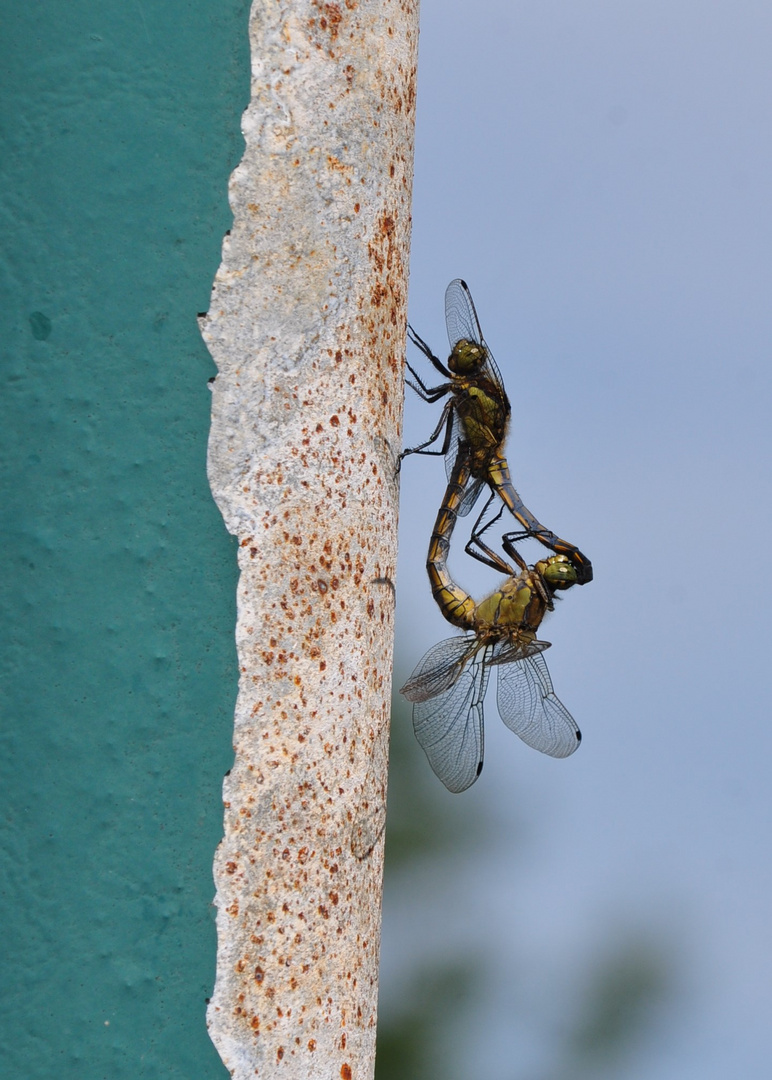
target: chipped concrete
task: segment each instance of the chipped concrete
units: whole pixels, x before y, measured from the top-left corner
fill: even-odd
[[[235,218],[201,330],[217,364],[209,456],[211,486],[228,528],[240,539],[237,642],[241,674],[234,733],[235,763],[224,784],[224,836],[215,860],[218,949],[217,980],[207,1017],[211,1036],[231,1075],[366,1080],[373,1074],[379,952],[386,746],[390,701],[397,516],[396,460],[400,439],[410,219],[418,0],[346,0],[342,3],[257,1],[251,14],[252,101],[242,120],[247,151],[231,179],[230,198]]]

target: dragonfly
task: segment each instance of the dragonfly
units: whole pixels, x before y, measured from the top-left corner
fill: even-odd
[[[490,564],[508,575],[502,585],[479,603],[453,581],[446,565],[450,539],[472,470],[469,458],[463,455],[456,463],[432,535],[427,562],[433,595],[446,619],[467,633],[443,640],[426,653],[400,691],[413,705],[413,729],[434,773],[452,793],[463,792],[475,782],[482,771],[484,752],[484,701],[492,667],[498,669],[497,705],[502,721],[528,745],[555,758],[567,757],[577,749],[582,738],[578,726],[556,695],[542,654],[551,644],[535,637],[545,615],[554,608],[554,594],[577,584],[577,570],[566,554],[557,554],[517,571],[482,540],[482,530],[475,540]],[[505,551],[520,565],[520,557],[511,541],[505,541]]]
[[[464,452],[469,462],[470,479],[456,510],[457,516],[466,516],[476,503],[482,488],[487,485],[492,491],[472,532],[478,535],[489,507],[498,495],[522,527],[522,531],[508,534],[510,544],[531,536],[553,551],[566,556],[575,568],[577,585],[593,580],[591,561],[577,548],[543,526],[525,505],[514,486],[503,448],[511,416],[511,407],[499,369],[484,338],[468,284],[459,278],[450,282],[445,293],[445,319],[451,350],[445,366],[427,344],[409,325],[409,339],[429,360],[433,366],[447,381],[435,387],[428,386],[407,359],[406,365],[413,378],[406,381],[423,400],[432,403],[446,398],[439,421],[429,438],[418,446],[404,450],[400,456],[400,465],[405,456],[415,453],[445,457],[447,477],[449,481],[459,454]],[[440,449],[430,449],[443,437]]]

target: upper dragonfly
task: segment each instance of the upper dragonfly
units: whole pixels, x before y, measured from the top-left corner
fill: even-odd
[[[451,579],[446,562],[459,507],[470,479],[468,458],[459,455],[433,530],[427,561],[433,595],[446,619],[469,633],[441,641],[426,653],[400,692],[413,703],[413,728],[434,772],[451,792],[461,792],[473,784],[482,771],[484,738],[483,703],[492,666],[498,668],[497,706],[503,722],[530,746],[554,757],[566,757],[576,750],[582,737],[571,715],[556,697],[542,653],[550,644],[535,637],[546,613],[554,608],[553,595],[577,583],[576,569],[565,555],[555,555],[526,568],[512,545],[505,540],[505,549],[523,568],[519,574],[481,540],[482,531],[475,540],[490,564],[508,575],[503,584],[479,604]]]
[[[576,572],[576,583],[583,584],[593,580],[591,561],[575,547],[544,527],[525,505],[514,487],[503,449],[511,414],[511,408],[499,369],[484,339],[469,288],[462,279],[454,279],[447,288],[445,296],[445,318],[451,350],[446,366],[434,355],[426,342],[409,326],[409,338],[449,382],[429,388],[406,359],[406,364],[415,381],[406,381],[427,403],[448,397],[436,428],[426,442],[403,451],[399,460],[413,453],[445,456],[448,480],[461,451],[469,458],[471,478],[456,511],[459,516],[468,514],[486,483],[491,489],[491,494],[472,533],[476,533],[496,493],[522,526],[523,532],[510,534],[510,540],[534,537],[551,550],[568,558]],[[440,450],[428,449],[444,434]]]

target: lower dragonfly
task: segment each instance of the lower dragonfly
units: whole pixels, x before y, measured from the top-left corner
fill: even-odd
[[[477,533],[491,503],[498,495],[522,527],[522,532],[509,534],[512,539],[534,538],[556,553],[566,555],[576,570],[576,584],[586,584],[593,578],[591,561],[574,546],[543,526],[526,506],[514,486],[503,448],[511,416],[511,408],[499,370],[483,335],[469,288],[462,279],[454,279],[448,286],[445,297],[446,324],[451,350],[446,367],[427,344],[409,325],[409,339],[448,381],[436,387],[427,386],[407,359],[406,365],[414,380],[407,379],[408,383],[427,403],[447,399],[438,423],[426,442],[402,452],[400,460],[413,453],[444,456],[449,480],[459,452],[465,449],[470,461],[470,478],[456,511],[459,516],[467,515],[475,504],[483,486],[488,485],[492,493],[472,532]],[[440,449],[430,449],[443,436]]]
[[[432,535],[427,562],[434,597],[447,621],[467,631],[465,635],[444,640],[428,651],[400,691],[413,704],[413,723],[416,737],[436,775],[451,792],[462,792],[474,783],[482,771],[484,746],[484,700],[492,667],[498,667],[497,704],[503,722],[531,747],[554,757],[567,757],[577,749],[582,735],[570,714],[556,696],[542,652],[551,646],[535,636],[546,613],[554,609],[554,594],[577,583],[577,571],[566,555],[554,555],[527,568],[507,537],[503,547],[521,568],[519,573],[482,541],[482,530],[472,538],[484,554],[483,561],[507,574],[507,580],[479,604],[451,579],[446,563],[451,537],[469,477],[470,461],[462,453],[456,462]]]

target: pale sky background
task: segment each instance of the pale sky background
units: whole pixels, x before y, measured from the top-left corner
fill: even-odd
[[[627,1080],[743,1080],[770,1076],[772,995],[770,632],[770,390],[772,381],[772,5],[746,0],[477,1],[422,0],[410,322],[441,356],[447,355],[442,296],[453,276],[467,279],[514,408],[507,454],[517,489],[540,520],[591,557],[596,580],[569,592],[541,634],[554,644],[546,656],[556,690],[582,727],[584,744],[565,762],[539,756],[504,728],[496,712],[493,679],[486,704],[486,769],[470,792],[446,798],[484,809],[496,826],[470,864],[431,872],[385,906],[384,996],[394,992],[407,955],[438,954],[449,939],[489,952],[497,966],[480,1000],[477,1035],[464,1041],[461,1075],[513,1080],[535,1075],[551,1061],[542,1018],[572,1012],[583,960],[629,932],[658,940],[678,971],[678,994],[620,1073]],[[452,632],[433,606],[424,570],[425,550],[446,479],[439,459],[412,457],[402,473],[397,676],[406,676],[427,648]],[[407,393],[405,445],[425,439],[439,411]],[[454,576],[479,599],[498,579],[472,563],[455,543]]]

